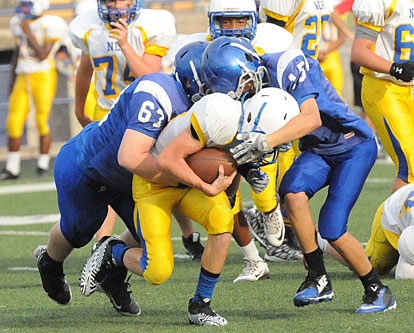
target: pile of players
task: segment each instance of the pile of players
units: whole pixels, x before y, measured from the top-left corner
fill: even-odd
[[[294,306],[302,306],[333,300],[334,294],[330,278],[325,268],[321,246],[328,247],[349,266],[362,282],[365,292],[357,313],[382,312],[396,308],[396,302],[389,288],[382,283],[360,243],[347,230],[349,215],[376,160],[377,146],[374,134],[365,122],[353,113],[326,79],[318,61],[304,52],[303,45],[291,47],[293,36],[273,23],[259,23],[255,1],[211,1],[209,41],[184,42],[176,55],[173,74],[156,73],[150,63],[144,61],[146,53],[132,55],[131,38],[127,38],[128,26],[144,17],[147,12],[139,7],[115,8],[118,2],[105,1],[99,7],[94,28],[89,30],[79,24],[72,29],[74,43],[83,50],[81,68],[86,65],[90,80],[93,70],[104,75],[95,82],[104,103],[97,109],[105,114],[99,122],[91,122],[61,149],[55,162],[55,176],[61,220],[51,230],[48,245],[37,252],[37,262],[43,285],[50,298],[63,305],[72,301],[71,289],[64,277],[63,262],[73,249],[83,247],[91,241],[103,222],[109,206],[124,220],[127,230],[121,237],[106,236],[98,242],[82,270],[81,291],[86,296],[98,290],[106,293],[117,311],[128,316],[140,315],[141,309],[128,290],[127,271],[143,277],[151,284],[158,285],[168,280],[174,267],[171,237],[171,215],[175,212],[202,225],[209,235],[201,259],[201,267],[197,288],[188,305],[188,318],[191,324],[224,326],[228,321],[211,309],[210,302],[225,261],[231,236],[237,241],[248,264],[236,281],[253,281],[270,276],[267,264],[261,259],[250,235],[243,211],[238,186],[242,177],[250,184],[256,206],[263,213],[249,216],[251,230],[267,249],[266,256],[272,258],[271,249],[287,247],[290,254],[295,238],[299,244],[292,259],[304,258],[307,273],[294,298]],[[213,184],[204,183],[187,165],[185,157],[205,147],[217,147],[231,151],[238,165],[237,172],[226,178],[221,167]],[[395,61],[388,70],[388,76],[398,83],[411,81],[413,76],[412,63]],[[328,195],[320,212],[317,232],[309,208],[309,199],[324,186],[329,186]],[[117,40],[119,46],[110,51],[124,53],[123,73],[116,72],[116,54],[108,51],[109,43],[93,44],[92,39],[102,35],[99,25],[106,27],[107,38]],[[394,233],[409,271],[413,263],[412,231],[400,237]],[[359,37],[371,39],[369,18],[365,18]],[[270,7],[264,7],[266,15],[281,23],[289,15],[273,15]],[[152,60],[166,49],[151,46],[146,51],[158,49]],[[87,90],[81,89],[77,96],[84,103]],[[285,228],[283,214],[293,230]],[[358,1],[355,6],[371,6]],[[387,202],[383,209],[391,215]],[[296,152],[292,142],[299,142]]]

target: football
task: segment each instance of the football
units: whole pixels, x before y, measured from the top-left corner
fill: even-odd
[[[186,160],[191,169],[205,182],[210,184],[217,178],[219,165],[223,165],[224,171],[225,176],[230,176],[236,169],[236,163],[231,154],[223,150],[218,149],[214,148],[204,148],[196,153],[188,156]]]

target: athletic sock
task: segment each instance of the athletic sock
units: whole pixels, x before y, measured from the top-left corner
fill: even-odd
[[[381,288],[384,287],[377,274],[374,270],[373,267],[370,272],[367,275],[359,277],[363,285],[365,290],[367,290],[368,289],[370,285],[375,284],[379,285]]]
[[[202,267],[201,266],[200,276],[199,274],[199,279],[195,295],[192,300],[193,301],[201,302],[202,301],[206,299],[211,299],[214,291],[215,286],[219,279],[220,274],[216,274],[209,272]]]
[[[20,152],[8,152],[7,155],[6,170],[7,170],[15,176],[19,175],[20,174],[20,170],[21,158]]]
[[[112,246],[112,254],[114,261],[115,259],[116,266],[123,267],[125,267],[123,260],[124,255],[126,251],[130,248],[132,247],[125,245],[125,243],[117,243]]]
[[[44,170],[48,170],[49,168],[50,157],[49,154],[40,154],[38,157],[37,163],[37,167]]]
[[[318,247],[315,251],[308,253],[304,254],[308,267],[309,277],[313,278],[326,274],[326,271],[323,259],[323,251]]]
[[[56,261],[49,256],[47,252],[43,255],[43,258],[41,262],[42,269],[48,274],[55,275],[59,275],[63,274],[63,262],[60,262]]]
[[[252,261],[262,261],[262,259],[259,254],[259,252],[253,240],[251,240],[249,244],[240,248],[240,249],[242,252],[245,260]]]

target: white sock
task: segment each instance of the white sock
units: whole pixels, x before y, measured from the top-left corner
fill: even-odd
[[[250,261],[260,261],[264,260],[260,257],[259,252],[253,240],[251,240],[251,242],[247,245],[243,247],[240,247],[241,250],[244,256],[244,259]]]
[[[20,174],[21,158],[20,152],[8,152],[7,155],[6,170],[7,170],[11,173],[16,176]]]
[[[38,167],[44,170],[48,170],[49,168],[50,156],[47,154],[41,154],[38,156],[37,167]]]

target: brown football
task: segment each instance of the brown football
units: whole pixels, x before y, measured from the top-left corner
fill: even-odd
[[[218,176],[218,171],[219,165],[223,165],[224,171],[225,176],[230,176],[236,169],[236,163],[231,154],[223,150],[218,149],[214,148],[203,148],[203,149],[194,154],[188,156],[186,160],[191,169],[205,182],[211,184]]]

